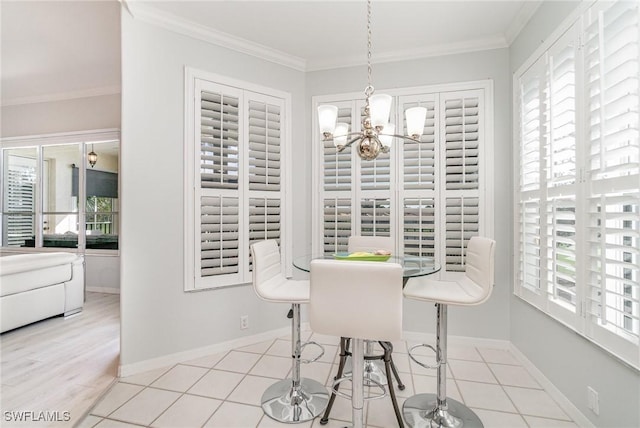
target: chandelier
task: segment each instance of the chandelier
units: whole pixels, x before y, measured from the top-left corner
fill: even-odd
[[[373,160],[381,153],[388,153],[394,138],[399,138],[417,142],[422,135],[427,111],[425,107],[413,107],[406,110],[405,114],[408,136],[395,134],[395,125],[389,122],[392,99],[391,95],[381,94],[374,94],[374,88],[372,84],[371,45],[371,0],[367,0],[367,63],[368,85],[364,88],[365,104],[361,131],[355,132],[350,132],[348,123],[337,122],[338,108],[333,105],[318,105],[318,121],[323,141],[333,141],[338,153],[355,143],[356,153],[364,160]]]

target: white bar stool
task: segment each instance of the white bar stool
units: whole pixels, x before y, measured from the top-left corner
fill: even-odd
[[[383,236],[373,236],[351,235],[348,239],[348,253],[364,251],[373,253],[378,250],[385,250],[392,254],[394,245],[392,237]],[[366,376],[377,382],[387,385],[389,380],[384,372],[384,365],[377,359],[365,359],[364,370]],[[399,389],[404,391],[405,387],[400,378],[391,353],[391,367]],[[374,347],[375,341],[365,340],[365,357],[370,357],[374,355]],[[331,401],[321,422],[326,424],[331,406]],[[351,370],[350,357],[348,357],[345,369],[345,373],[349,374]],[[392,346],[389,342],[387,345]]]
[[[455,400],[446,397],[447,331],[447,305],[468,306],[480,305],[490,297],[494,282],[495,241],[482,237],[472,237],[467,245],[465,275],[457,281],[440,281],[422,277],[410,279],[404,289],[404,296],[410,299],[436,303],[437,315],[436,349],[429,345],[418,345],[411,348],[409,355],[415,362],[424,367],[433,368],[416,360],[410,352],[417,347],[426,346],[435,351],[437,364],[437,394],[417,394],[407,399],[403,406],[403,415],[408,427],[443,427],[447,428],[470,427],[484,427],[477,415],[465,405]]]
[[[281,273],[280,255],[277,243],[274,239],[255,243],[251,245],[251,253],[253,261],[253,286],[259,297],[266,301],[292,304],[292,374],[291,379],[285,379],[270,386],[263,394],[261,401],[261,405],[265,414],[276,421],[287,423],[301,423],[312,419],[321,414],[326,408],[329,397],[327,389],[321,384],[314,380],[300,377],[301,349],[308,344],[313,344],[323,348],[314,342],[301,343],[300,324],[300,304],[309,302],[309,280],[289,280]],[[313,360],[302,362],[314,362],[323,355],[324,349],[321,354]]]
[[[318,259],[311,262],[310,278],[311,282],[309,319],[312,330],[322,334],[352,338],[352,375],[334,381],[334,392],[344,396],[336,391],[336,385],[350,378],[352,382],[352,419],[353,427],[359,428],[363,427],[364,385],[380,387],[383,393],[371,398],[381,398],[386,396],[386,388],[379,382],[364,376],[364,339],[379,341],[390,341],[402,339],[402,279],[403,269],[401,265],[394,263],[343,261]],[[392,386],[389,391],[395,407],[398,407]],[[387,377],[391,377],[390,364],[386,364]],[[401,417],[398,422],[403,427]]]

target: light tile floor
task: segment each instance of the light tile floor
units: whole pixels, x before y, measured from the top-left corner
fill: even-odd
[[[135,426],[158,427],[292,427],[277,422],[264,415],[260,406],[260,399],[264,390],[278,379],[286,378],[291,370],[289,338],[279,338],[236,349],[223,353],[120,379],[91,409],[79,427],[130,427]],[[449,396],[464,403],[476,412],[486,427],[577,427],[572,420],[508,350],[450,345],[447,388]],[[406,398],[416,393],[436,392],[435,370],[424,369],[409,359],[407,349],[413,344],[402,341],[394,344],[394,359],[406,388],[403,392],[396,388],[400,407]],[[302,376],[330,385],[337,370],[338,354],[338,338],[305,332],[304,336],[324,345],[326,354],[318,361],[301,367]],[[365,403],[365,422],[369,428],[385,428],[397,426],[390,399],[386,398]],[[346,399],[338,397],[333,407],[330,422],[323,427],[334,428],[348,425],[351,418],[350,402]],[[319,417],[312,421],[295,426],[320,428]],[[315,350],[310,346],[304,350],[307,358]],[[417,354],[429,354],[419,347]]]

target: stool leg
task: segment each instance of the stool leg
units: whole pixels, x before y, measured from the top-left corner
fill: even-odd
[[[393,384],[391,380],[392,363],[391,360],[391,349],[385,348],[384,360],[385,366],[386,375],[388,379],[388,385],[389,393],[391,397],[392,403],[397,420],[400,428],[404,428],[403,420],[400,412],[398,406]]]
[[[337,374],[334,378],[334,381],[341,378],[343,375],[344,370],[347,356],[347,352],[349,340],[348,338],[341,337],[340,344],[340,360]],[[320,420],[320,424],[324,425],[328,423],[329,416],[336,397],[336,392],[340,386],[339,382],[333,389],[327,406],[323,416]]]
[[[403,406],[403,414],[405,421],[409,427],[419,427],[428,426],[448,428],[471,427],[484,427],[477,415],[465,405],[453,399],[447,399],[446,394],[447,337],[447,305],[437,303],[436,353],[438,362],[437,381],[437,394],[417,394],[406,400]]]
[[[262,409],[266,415],[277,421],[287,423],[296,423],[308,421],[321,414],[326,407],[329,396],[326,388],[318,382],[310,379],[300,377],[301,338],[300,317],[300,304],[292,304],[293,315],[292,324],[292,378],[280,381],[270,386],[264,393],[261,400]]]
[[[364,343],[363,339],[358,339],[354,338],[352,348],[352,424],[353,428],[362,428],[364,419],[363,411],[364,403],[364,384],[363,380],[364,370]]]
[[[392,356],[393,350],[393,346],[391,342],[378,342],[385,351],[389,348],[390,356],[390,363],[392,371],[397,383],[397,385],[400,390],[404,390],[405,386],[402,382],[400,378]]]

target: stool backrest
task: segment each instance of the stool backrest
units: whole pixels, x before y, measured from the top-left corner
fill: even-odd
[[[470,240],[467,247],[466,256],[466,266],[465,273],[468,278],[481,287],[488,297],[491,292],[494,282],[494,270],[495,248],[495,241],[485,237],[474,236]]]
[[[353,235],[348,238],[348,251],[351,252],[364,251],[373,252],[382,249],[387,250],[391,252],[393,249],[393,241],[391,237],[377,236],[367,236]]]
[[[319,259],[311,261],[310,280],[310,300],[309,319],[312,330],[321,334],[382,341],[400,340],[402,336],[402,266],[396,263],[345,261]]]
[[[266,298],[261,291],[267,282],[277,277],[279,280],[284,280],[281,270],[279,247],[276,240],[266,240],[252,244],[250,248],[253,264],[252,280],[254,289],[259,297]]]

